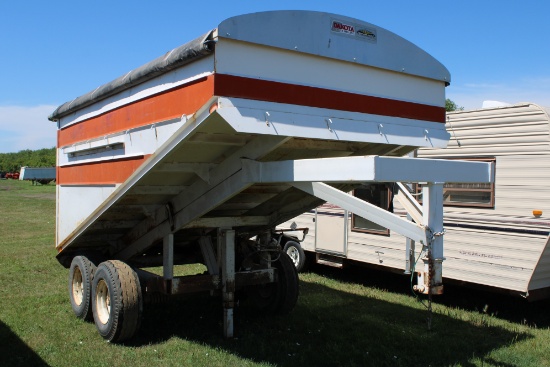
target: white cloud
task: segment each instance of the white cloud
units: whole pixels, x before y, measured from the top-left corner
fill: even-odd
[[[54,111],[57,106],[47,105],[40,105],[38,106],[0,106],[0,153],[15,152],[26,149],[34,150],[44,148],[50,148],[56,146],[56,124],[46,118]]]
[[[452,85],[447,88],[447,98],[453,100],[457,105],[465,107],[466,110],[477,109],[481,108],[484,101],[488,100],[497,101],[513,104],[521,102],[531,102],[546,107],[550,107],[550,78],[540,78],[538,79],[524,79],[511,83],[492,84],[490,83],[467,83],[460,85]]]

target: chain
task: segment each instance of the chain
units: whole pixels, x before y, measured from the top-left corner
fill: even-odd
[[[428,277],[429,275],[428,284],[428,304],[427,309],[428,313],[427,322],[427,327],[428,331],[431,331],[432,327],[433,314],[432,303],[432,291],[433,273],[432,275],[433,268],[433,264],[429,263],[429,270]],[[445,229],[439,232],[433,232],[429,227],[425,227],[426,231],[431,235],[427,236],[429,242],[427,247],[428,249],[427,256],[429,262],[433,261],[431,252],[433,243],[437,237],[441,237],[441,236],[445,235],[446,231]]]

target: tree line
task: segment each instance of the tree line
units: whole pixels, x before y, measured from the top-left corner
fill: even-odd
[[[53,148],[47,148],[36,150],[23,150],[16,153],[0,153],[0,172],[18,172],[22,166],[37,167],[52,167],[56,165],[56,148],[52,147]]]

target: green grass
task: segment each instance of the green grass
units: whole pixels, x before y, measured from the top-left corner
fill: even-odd
[[[260,316],[253,307],[245,304],[236,309],[235,322],[236,339],[226,340],[222,338],[222,312],[220,299],[198,296],[177,298],[166,304],[152,305],[145,309],[142,326],[137,337],[124,345],[108,344],[98,335],[93,324],[76,319],[72,312],[67,293],[67,271],[55,259],[54,238],[55,216],[55,185],[33,186],[29,183],[9,180],[0,181],[0,366],[274,366],[550,366],[550,325],[549,302],[526,303],[522,300],[483,292],[448,286],[445,293],[434,305],[433,331],[426,330],[426,309],[409,291],[408,278],[354,267],[345,271],[316,267],[314,272],[301,274],[300,297],[294,312],[286,316]],[[190,272],[203,271],[200,267],[191,267]]]

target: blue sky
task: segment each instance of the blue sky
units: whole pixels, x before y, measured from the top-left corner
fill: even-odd
[[[550,108],[550,42],[547,37],[550,32],[550,0],[471,0],[453,1],[421,0],[367,1],[363,0],[335,1],[318,0],[314,1],[262,1],[258,0],[226,1],[127,0],[63,1],[0,1],[0,143],[0,153],[55,146],[56,126],[46,118],[59,105],[114,79],[217,26],[222,20],[235,15],[267,10],[296,9],[324,11],[358,18],[394,32],[421,47],[444,64],[451,71],[452,81],[446,96],[467,109],[480,108],[484,100],[495,100],[509,103],[533,102]]]

